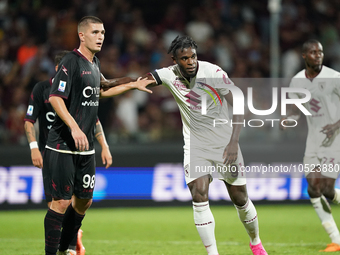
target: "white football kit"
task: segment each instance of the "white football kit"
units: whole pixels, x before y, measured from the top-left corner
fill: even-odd
[[[239,147],[238,153],[238,157],[232,168],[224,165],[222,156],[225,148],[229,142],[232,132],[231,121],[229,117],[227,100],[223,97],[230,92],[226,87],[228,85],[234,85],[227,75],[219,66],[203,61],[198,61],[198,68],[196,76],[189,81],[181,74],[179,67],[175,65],[160,69],[151,72],[155,80],[158,85],[163,84],[170,90],[180,110],[183,126],[184,148],[184,169],[186,182],[188,183],[204,175],[209,174],[213,176],[217,174],[219,178],[224,180],[233,185],[244,185],[246,182],[245,177],[245,173],[241,172],[237,173],[237,169],[244,166],[242,155]],[[216,173],[222,171],[222,176]]]
[[[329,140],[321,131],[323,127],[329,124],[333,124],[340,119],[340,73],[332,69],[322,65],[322,71],[312,80],[307,78],[304,70],[301,71],[293,77],[291,82],[290,87],[307,89],[311,94],[311,99],[302,105],[313,115],[306,116],[308,127],[308,133],[304,158],[305,174],[307,175],[315,166],[320,165],[322,175],[336,179],[340,170],[340,140],[339,129]],[[301,98],[306,96],[298,93],[289,93],[289,97],[293,99]]]

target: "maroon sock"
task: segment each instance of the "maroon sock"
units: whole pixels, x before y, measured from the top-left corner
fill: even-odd
[[[64,216],[64,214],[60,214],[50,209],[49,209],[46,214],[44,222],[45,234],[45,251],[47,255],[51,254],[55,255],[58,249],[61,233],[61,229]]]
[[[72,243],[75,239],[75,245],[76,243],[78,230],[79,230],[82,224],[81,223],[85,215],[80,215],[76,212],[72,206],[73,205],[70,205],[67,210],[62,224],[63,225],[63,229],[61,235],[60,243],[60,247],[59,250],[62,251],[67,250]]]

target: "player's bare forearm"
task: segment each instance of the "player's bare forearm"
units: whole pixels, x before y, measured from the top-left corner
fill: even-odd
[[[242,115],[233,115],[232,121],[233,125],[232,124],[233,128],[232,133],[230,140],[230,143],[237,143],[239,142],[239,138],[242,126],[243,126],[244,116]]]
[[[100,121],[98,120],[96,124],[96,131],[95,136],[99,143],[100,143],[102,150],[101,155],[102,161],[106,168],[108,168],[112,163],[112,156],[107,143],[103,129]]]
[[[156,82],[154,80],[143,78],[145,79],[139,78],[136,81],[127,83],[128,84],[124,84],[105,90],[101,89],[100,94],[100,98],[105,98],[115,96],[126,92],[133,89],[137,89],[148,93],[152,93],[153,92],[146,87]]]
[[[29,144],[30,143],[36,141],[37,141],[36,136],[35,127],[34,129],[34,124],[28,121],[25,121],[24,125],[26,136]]]
[[[34,124],[26,120],[24,126],[29,145],[32,142],[36,142],[36,134],[34,126]],[[38,148],[37,147],[35,148],[31,148],[31,158],[32,162],[35,167],[42,168],[43,164],[43,161],[42,156]]]
[[[100,87],[105,90],[110,88],[115,87],[119,85],[124,84],[138,80],[129,77],[125,77],[112,79],[106,79],[101,73],[101,76]]]
[[[232,120],[233,125],[231,126],[233,127],[232,134],[230,141],[230,143],[238,143],[239,139],[240,132],[243,125],[244,117],[243,115],[233,115]],[[229,105],[233,106],[233,98],[231,93],[229,93],[224,96]],[[238,123],[239,124],[234,124],[234,123]]]
[[[129,82],[131,83],[124,84],[109,88],[110,89],[104,90],[106,89],[101,89],[100,94],[100,98],[106,98],[116,96],[124,93],[135,88],[134,84],[133,82]]]
[[[233,128],[231,137],[229,142],[225,149],[222,157],[224,160],[224,164],[228,165],[232,164],[237,160],[238,156],[238,145],[240,132],[243,125],[243,121],[244,119],[243,115],[233,115],[232,121],[233,125],[232,123]]]
[[[79,127],[77,123],[71,115],[66,107],[64,100],[60,97],[56,96],[51,96],[49,100],[56,113],[70,129],[71,130],[71,134],[73,138],[75,143],[75,147],[80,151],[84,151],[89,149],[89,144],[86,136],[83,132]]]
[[[79,128],[78,125],[74,119],[70,114],[67,108],[66,107],[64,100],[60,97],[56,96],[53,96],[49,98],[49,100],[56,113],[64,122],[71,130],[77,128]]]
[[[106,79],[103,74],[101,74],[101,78],[100,85],[101,89],[105,91],[106,90],[110,89],[110,88],[125,84],[127,84],[132,82],[136,82],[138,80],[137,78],[125,77],[118,78],[112,79]],[[146,80],[151,80],[155,83],[149,85],[152,86],[156,85],[154,79],[150,73],[148,73],[143,75],[139,78]]]
[[[100,144],[103,150],[104,147],[108,147],[108,146],[105,136],[102,126],[100,121],[98,120],[96,124],[96,129],[95,136],[99,144]]]

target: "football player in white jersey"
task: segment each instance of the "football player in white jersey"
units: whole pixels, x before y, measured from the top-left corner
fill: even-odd
[[[185,178],[192,195],[195,226],[209,255],[218,254],[214,232],[215,222],[209,206],[208,193],[209,185],[212,180],[212,175],[221,170],[219,177],[225,183],[231,199],[250,238],[250,248],[255,255],[263,255],[267,254],[260,241],[257,213],[255,208],[247,194],[245,175],[240,169],[244,167],[242,155],[238,144],[240,131],[243,124],[243,115],[236,115],[230,120],[228,116],[228,103],[233,105],[233,98],[227,87],[233,84],[226,74],[219,66],[203,61],[198,61],[196,52],[197,44],[188,36],[178,36],[173,41],[168,52],[172,57],[175,65],[156,70],[147,74],[143,78],[154,81],[153,86],[162,84],[168,88],[174,97],[179,107],[183,123],[184,149],[184,166]],[[230,122],[235,124],[231,127]]]
[[[332,242],[323,251],[327,252],[340,251],[340,234],[332,215],[328,199],[338,204],[340,203],[340,190],[335,188],[335,182],[338,176],[340,169],[340,137],[339,133],[340,121],[340,73],[323,65],[323,48],[320,42],[311,38],[303,44],[302,51],[302,56],[305,62],[306,69],[302,70],[291,79],[290,87],[307,89],[311,94],[311,100],[303,105],[312,115],[307,115],[308,133],[304,158],[303,161],[305,170],[305,174],[308,184],[308,193],[313,206]],[[300,116],[300,110],[293,104],[288,117],[298,119]],[[289,93],[289,98],[296,99],[302,96],[298,93]]]

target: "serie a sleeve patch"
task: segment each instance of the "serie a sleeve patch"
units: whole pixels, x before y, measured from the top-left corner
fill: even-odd
[[[28,116],[32,116],[34,107],[33,105],[29,105],[27,110],[27,114]]]
[[[59,82],[58,91],[62,92],[65,92],[66,85],[66,81],[62,81],[62,80]]]

